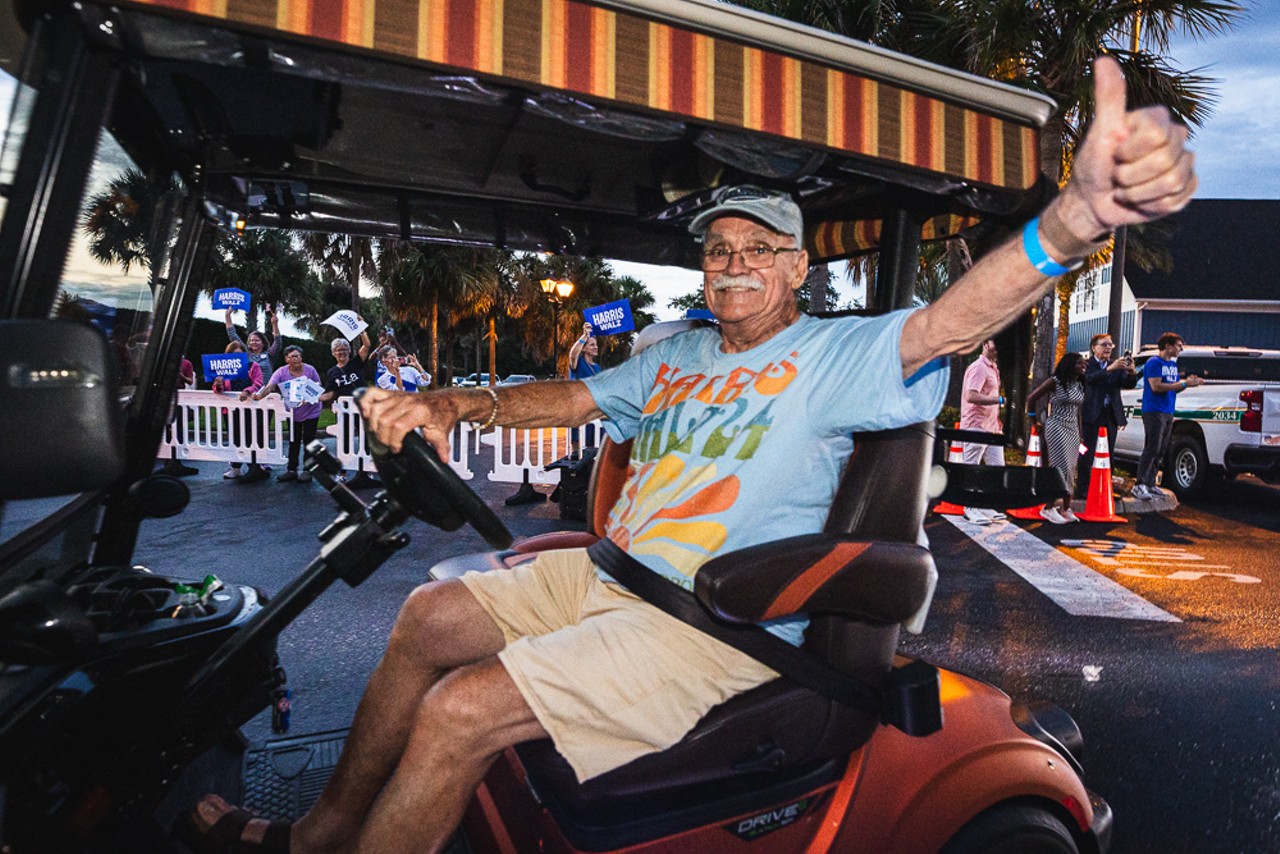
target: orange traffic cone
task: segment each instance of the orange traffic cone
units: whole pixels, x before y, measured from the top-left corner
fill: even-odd
[[[933,513],[945,515],[963,515],[964,511],[963,507],[952,503],[943,501],[938,503],[933,509]],[[948,463],[963,463],[963,451],[962,444],[954,439],[949,446]],[[954,428],[959,429],[960,423],[956,422]]]
[[[1106,427],[1099,429],[1086,506],[1085,510],[1078,515],[1081,520],[1091,522],[1125,523],[1129,520],[1114,513],[1113,488]]]
[[[1037,425],[1032,424],[1026,460],[1026,466],[1031,467],[1038,467],[1042,466],[1040,448],[1040,444]],[[1031,507],[1010,509],[1006,515],[1016,518],[1027,520],[1040,520],[1040,511],[1045,507],[1044,503]]]

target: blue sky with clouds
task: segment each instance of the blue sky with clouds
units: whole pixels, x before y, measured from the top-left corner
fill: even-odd
[[[1280,3],[1275,0],[1251,0],[1249,17],[1226,35],[1199,43],[1179,38],[1170,48],[1170,61],[1181,70],[1203,69],[1199,72],[1217,80],[1218,100],[1208,121],[1196,133],[1193,141],[1200,184],[1199,198],[1280,199]]]

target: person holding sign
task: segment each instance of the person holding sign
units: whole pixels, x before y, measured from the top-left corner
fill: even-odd
[[[263,376],[268,378],[273,372],[273,359],[280,355],[282,340],[279,331],[278,313],[273,311],[268,305],[266,311],[271,327],[273,339],[269,345],[264,332],[255,330],[248,333],[246,341],[241,339],[232,322],[232,309],[227,309],[225,315],[227,334],[230,341],[243,344],[251,362],[257,364]]]
[[[321,397],[321,402],[336,402],[337,398],[354,394],[355,390],[364,384],[365,360],[369,354],[372,343],[366,329],[359,333],[361,344],[357,354],[353,356],[351,342],[341,336],[332,340],[331,349],[336,365],[328,370],[325,383],[326,391]]]
[[[254,400],[259,400],[274,391],[282,394],[287,408],[291,410],[293,424],[289,443],[287,470],[277,478],[282,482],[308,482],[313,478],[308,471],[299,471],[299,464],[302,448],[315,438],[322,405],[318,400],[323,388],[320,376],[314,367],[304,363],[302,349],[294,344],[285,349],[285,366],[275,371],[267,384],[252,395]],[[251,396],[248,391],[241,391],[240,400],[246,400]]]
[[[259,390],[264,382],[262,371],[257,363],[249,360],[247,372],[242,376],[223,377],[219,376],[212,381],[211,390],[216,393],[235,393],[246,392],[251,394]],[[259,465],[251,465],[249,472],[242,476],[240,463],[233,462],[223,475],[224,479],[240,479],[242,483],[255,482],[267,478],[267,470]],[[245,345],[238,341],[231,341],[225,348],[225,354],[245,353]],[[241,440],[240,422],[237,418],[232,424],[233,441],[238,446]],[[228,412],[223,410],[224,416]]]
[[[598,355],[598,340],[594,337],[592,323],[584,322],[582,336],[576,340],[569,352],[569,371],[568,378],[572,380],[582,380],[593,376],[600,371],[600,366],[595,362]],[[569,444],[570,456],[575,459],[579,458],[581,437],[577,426],[570,428]],[[588,443],[594,442],[593,427],[588,426]]]
[[[599,372],[600,366],[595,362],[598,355],[598,341],[593,335],[592,323],[584,322],[582,336],[574,342],[570,350],[568,359],[569,367],[568,379],[585,379],[594,375]]]

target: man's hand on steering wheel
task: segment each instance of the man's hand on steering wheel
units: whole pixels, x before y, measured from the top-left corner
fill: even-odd
[[[424,437],[443,461],[450,459],[450,436],[463,415],[459,401],[449,389],[420,393],[409,393],[376,388],[368,388],[358,402],[370,430],[394,453],[400,453],[405,435],[420,427]]]
[[[379,389],[361,389],[356,396],[367,422],[366,445],[388,492],[411,514],[444,530],[454,530],[468,522],[495,548],[504,549],[510,546],[513,536],[490,507],[449,466],[449,436],[460,418],[469,414],[458,401],[460,394],[445,392],[415,394]],[[414,432],[417,427],[423,428],[424,437]]]

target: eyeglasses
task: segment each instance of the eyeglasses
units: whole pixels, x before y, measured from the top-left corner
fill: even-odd
[[[726,247],[716,247],[702,253],[702,269],[707,272],[719,272],[727,269],[734,254],[740,255],[747,269],[764,269],[774,267],[778,253],[801,251],[795,247],[773,247],[763,243],[738,250],[733,250]]]

